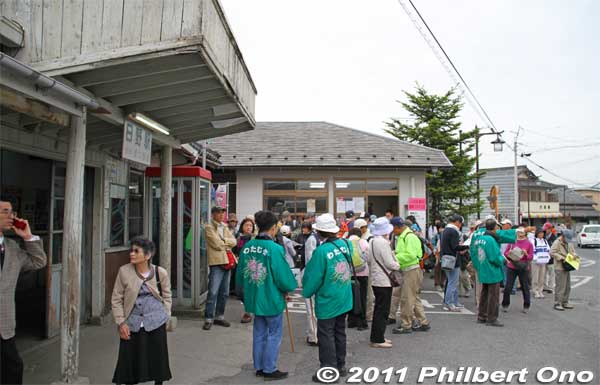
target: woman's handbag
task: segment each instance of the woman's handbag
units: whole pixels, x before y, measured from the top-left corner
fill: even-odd
[[[222,266],[226,270],[231,270],[237,266],[238,260],[234,253],[230,250],[227,250],[226,253],[227,253],[228,263]]]
[[[456,262],[456,256],[448,255],[443,255],[441,259],[441,265],[442,269],[447,271],[451,271],[455,268]]]
[[[402,271],[393,271],[389,272],[377,259],[374,254],[372,244],[373,246],[373,241],[371,241],[369,245],[369,249],[373,258],[378,265],[381,269],[388,277],[390,281],[392,287],[402,287],[403,283],[403,276],[401,272]]]

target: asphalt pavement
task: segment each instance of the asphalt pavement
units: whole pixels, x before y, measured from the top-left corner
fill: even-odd
[[[500,313],[500,319],[506,326],[499,328],[476,324],[474,298],[462,299],[467,308],[461,313],[450,313],[442,310],[442,296],[433,290],[433,280],[426,274],[422,297],[432,328],[429,332],[414,332],[408,335],[393,335],[389,325],[386,337],[393,341],[393,349],[369,348],[369,331],[348,330],[347,367],[362,371],[353,381],[384,383],[385,375],[380,372],[390,368],[390,383],[398,383],[401,373],[405,373],[404,384],[415,384],[422,371],[440,371],[444,366],[448,371],[463,372],[461,379],[445,377],[440,383],[470,383],[464,380],[468,370],[474,371],[477,366],[482,371],[529,371],[523,377],[527,384],[537,384],[536,372],[545,367],[554,367],[559,371],[592,372],[594,376],[590,384],[599,384],[600,331],[600,249],[577,249],[583,259],[580,270],[572,273],[572,286],[571,299],[576,309],[560,312],[553,309],[553,296],[547,294],[545,299],[533,299],[530,312],[523,315],[521,291],[511,297],[511,306],[508,313]],[[251,357],[252,325],[239,323],[242,308],[239,300],[229,299],[226,316],[233,323],[231,328],[214,327],[208,332],[202,330],[202,319],[180,319],[176,330],[168,334],[171,369],[173,374],[172,384],[249,384],[262,383],[263,379],[255,377]],[[310,384],[312,376],[318,368],[318,349],[305,344],[305,321],[304,302],[298,296],[289,303],[290,316],[296,351],[292,353],[286,324],[282,341],[279,368],[290,372],[289,378],[276,382],[283,384]],[[81,331],[80,360],[80,373],[94,384],[110,384],[118,350],[118,338],[114,325],[109,324],[102,326],[84,326]],[[57,380],[60,372],[59,343],[53,339],[42,347],[22,353],[25,364],[24,383],[48,383]],[[433,384],[439,378],[426,378],[422,383]],[[511,380],[500,383],[518,383],[518,373]],[[404,368],[404,372],[392,374]]]
[[[432,328],[429,332],[414,332],[408,335],[395,335],[391,333],[392,326],[388,327],[386,338],[393,340],[393,349],[375,349],[369,347],[369,331],[347,330],[347,368],[360,367],[364,373],[357,379],[372,379],[373,369],[368,373],[372,376],[364,377],[366,368],[375,367],[381,372],[389,368],[394,368],[394,372],[406,368],[405,384],[414,384],[425,367],[458,371],[461,367],[478,367],[487,371],[514,371],[526,369],[528,373],[523,377],[527,384],[538,384],[536,377],[539,370],[546,367],[553,367],[559,371],[591,371],[594,376],[591,384],[600,384],[600,337],[600,307],[599,303],[600,283],[600,249],[577,249],[583,260],[580,270],[572,273],[572,286],[571,297],[576,309],[560,312],[553,309],[553,295],[547,294],[544,299],[533,299],[529,314],[522,314],[522,295],[520,291],[512,297],[509,312],[500,314],[500,320],[506,325],[500,329],[476,323],[476,310],[473,298],[462,299],[467,308],[461,313],[450,313],[443,310],[441,295],[433,290],[433,280],[426,274],[422,296]],[[282,342],[280,364],[281,369],[291,372],[289,378],[278,382],[284,384],[308,384],[318,367],[318,348],[306,346],[303,340],[305,320],[300,301],[294,301],[290,305],[296,352],[291,354],[289,339],[286,334]],[[237,384],[249,384],[264,382],[255,376],[249,359],[238,375],[212,379],[210,383]],[[456,377],[450,381],[446,376],[441,383],[459,383]],[[374,383],[383,383],[386,375],[380,374]],[[436,383],[437,378],[425,378],[424,384]],[[544,378],[551,378],[552,370],[543,372]],[[392,383],[398,383],[399,375],[391,376]],[[519,383],[516,374],[511,381],[501,383]]]

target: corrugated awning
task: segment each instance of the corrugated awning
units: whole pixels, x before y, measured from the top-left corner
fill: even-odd
[[[563,217],[563,214],[558,212],[555,212],[551,213],[524,213],[522,214],[523,218],[559,218]],[[531,214],[531,217],[529,217],[529,214]]]

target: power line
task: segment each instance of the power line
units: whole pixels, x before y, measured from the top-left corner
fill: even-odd
[[[561,176],[555,173],[540,165],[539,164],[528,157],[525,157],[525,159],[533,164],[539,168],[554,176],[558,178],[574,185],[583,186],[588,187],[588,185],[589,184],[576,182],[567,178]]]
[[[420,19],[427,29],[429,33],[458,77],[463,86],[468,92],[477,105],[478,108],[474,108],[480,113],[482,113],[489,124],[492,132],[496,133],[498,130],[487,112],[483,107],[461,74],[456,67],[427,23],[419,11],[414,4],[412,0],[408,0],[408,1]],[[398,0],[398,1],[416,27],[435,54],[445,67],[445,63],[439,58],[438,54],[432,44],[430,44],[429,40],[423,32],[417,22],[412,17],[411,13],[402,0]],[[451,72],[449,71],[450,75],[453,76]]]
[[[542,152],[542,151],[546,152],[564,149],[575,148],[579,148],[592,147],[598,145],[600,145],[600,142],[594,142],[592,143],[583,144],[575,145],[569,145],[554,147],[544,148],[534,149],[530,151],[535,152]]]
[[[558,166],[554,167],[555,168],[560,168],[571,165],[580,163],[586,161],[598,158],[600,158],[600,155],[595,155],[593,156],[577,160],[571,162],[563,163]]]

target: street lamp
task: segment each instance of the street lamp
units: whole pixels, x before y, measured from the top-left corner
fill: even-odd
[[[492,141],[491,144],[493,144],[494,152],[502,152],[503,150],[503,144],[506,142],[502,140],[498,134],[496,140]]]
[[[483,136],[490,135],[497,135],[496,140],[491,142],[494,146],[494,152],[502,152],[503,148],[504,141],[501,139],[500,135],[503,131],[499,132],[479,133],[476,125],[475,145],[476,157],[476,172],[477,176],[476,180],[478,192],[480,188],[479,165],[479,138]],[[477,219],[480,219],[481,213],[478,207]],[[478,194],[478,205],[481,200]]]

